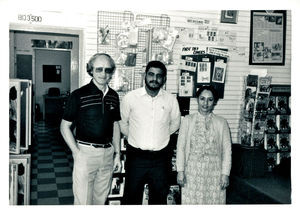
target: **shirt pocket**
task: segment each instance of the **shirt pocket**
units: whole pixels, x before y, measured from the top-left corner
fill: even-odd
[[[156,115],[155,117],[157,122],[158,121],[163,123],[167,123],[169,121],[170,115],[170,109],[169,107],[165,105],[164,105],[161,104],[157,105],[155,113]]]

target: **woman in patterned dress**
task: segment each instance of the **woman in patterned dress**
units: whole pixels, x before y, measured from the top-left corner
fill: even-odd
[[[214,107],[218,100],[217,94],[215,90],[212,86],[201,86],[196,93],[198,104],[198,112],[184,117],[181,122],[177,145],[177,157],[176,161],[177,171],[177,182],[182,188],[182,204],[226,204],[226,188],[229,184],[229,177],[231,166],[231,140],[229,127],[225,119],[212,113]]]

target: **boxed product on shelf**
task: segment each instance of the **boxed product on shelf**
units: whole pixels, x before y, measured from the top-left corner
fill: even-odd
[[[265,125],[266,121],[264,120],[258,120],[258,119],[254,121],[254,129],[252,129],[256,132],[264,132],[265,130]]]
[[[277,130],[276,119],[276,115],[269,115],[269,113],[266,117],[266,129],[267,133],[275,133]]]
[[[268,152],[267,155],[267,163],[268,171],[272,171],[273,170],[275,166],[279,164],[279,159],[280,161],[279,156],[280,158],[279,153],[273,152]]]
[[[278,134],[279,146],[280,151],[286,152],[284,151],[290,151],[290,135],[288,134]]]
[[[280,156],[280,163],[284,160],[290,158],[291,157],[290,152],[281,152],[279,156]]]
[[[290,132],[290,116],[288,115],[277,115],[277,122],[278,130],[283,133],[287,133]]]
[[[272,78],[271,76],[268,76],[264,77],[260,77],[258,83],[259,87],[258,85],[258,92],[263,93],[270,93],[271,91],[271,82]]]
[[[286,96],[277,96],[276,99],[276,105],[277,111],[281,114],[286,114],[288,111],[288,97]]]
[[[253,146],[259,147],[257,146],[259,146],[263,147],[264,145],[264,132],[255,132],[254,130],[253,137]]]
[[[276,97],[274,96],[270,96],[269,99],[269,103],[267,109],[267,113],[270,114],[275,114],[276,112]]]
[[[269,102],[269,95],[264,93],[258,93],[257,97],[256,110],[257,111],[267,111],[268,106]]]
[[[265,149],[269,152],[276,152],[278,151],[277,140],[277,135],[275,134],[265,134]]]

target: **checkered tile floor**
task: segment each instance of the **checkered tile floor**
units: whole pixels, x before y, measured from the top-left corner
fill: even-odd
[[[73,160],[70,149],[67,146],[61,136],[59,130],[59,123],[55,122],[50,122],[38,121],[34,127],[34,134],[35,138],[30,150],[31,154],[31,169],[32,167],[31,176],[31,205],[69,205],[73,204],[72,179]]]

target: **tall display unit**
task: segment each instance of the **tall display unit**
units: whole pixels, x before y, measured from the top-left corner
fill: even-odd
[[[30,175],[31,155],[27,153],[28,149],[31,144],[32,120],[32,81],[23,79],[10,79],[9,84],[9,205],[30,205]]]
[[[264,147],[267,152],[267,159],[268,171],[274,170],[274,168],[282,163],[290,161],[291,142],[290,141],[291,127],[290,123],[291,109],[291,85],[272,85],[272,91],[270,95],[270,99],[267,110],[266,129],[264,141]],[[284,168],[286,169],[290,171],[290,168]]]

